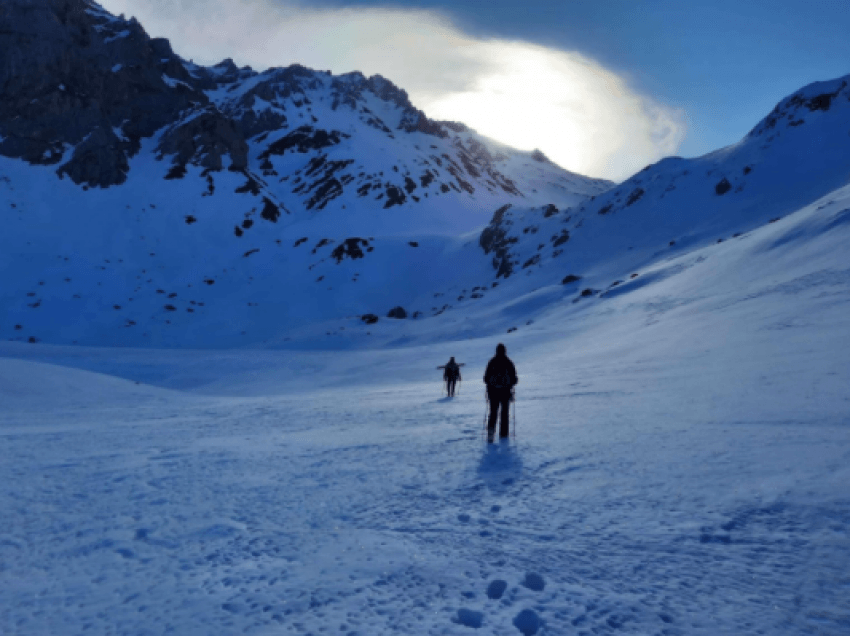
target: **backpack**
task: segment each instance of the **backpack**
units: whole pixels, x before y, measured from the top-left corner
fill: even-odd
[[[498,373],[493,375],[491,378],[490,386],[496,389],[510,388],[510,379],[508,370],[505,369]]]

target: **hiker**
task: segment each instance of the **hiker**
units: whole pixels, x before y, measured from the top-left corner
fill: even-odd
[[[449,361],[444,368],[444,374],[443,378],[446,382],[448,397],[454,397],[455,391],[455,386],[457,381],[461,380],[460,366],[455,362],[455,358],[451,357]]]
[[[513,387],[519,382],[514,363],[507,357],[505,345],[500,343],[496,348],[496,354],[488,363],[483,380],[487,387],[487,395],[490,407],[488,425],[488,442],[492,442],[494,437],[497,415],[501,409],[499,437],[506,438],[509,434],[509,413],[510,403],[513,399]]]

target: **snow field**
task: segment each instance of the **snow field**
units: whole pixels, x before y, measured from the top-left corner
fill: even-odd
[[[482,440],[483,394],[480,378],[496,338],[427,346],[338,352],[282,351],[170,352],[30,346],[14,343],[0,345],[1,430],[5,452],[0,460],[0,500],[5,520],[0,536],[0,632],[19,634],[65,633],[448,634],[701,634],[844,634],[850,619],[850,526],[848,409],[850,276],[837,246],[847,239],[845,191],[804,211],[737,239],[659,263],[613,295],[540,308],[533,325],[503,337],[519,371],[516,438],[489,446]],[[466,364],[458,398],[441,398],[438,370],[450,354]]]

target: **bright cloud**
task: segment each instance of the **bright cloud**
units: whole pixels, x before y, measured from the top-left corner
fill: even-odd
[[[202,64],[213,64],[226,57],[258,69],[295,63],[336,73],[358,70],[367,75],[381,74],[406,90],[414,104],[433,118],[460,121],[496,140],[521,149],[538,148],[561,166],[578,173],[620,180],[647,164],[676,152],[684,137],[684,114],[636,93],[623,78],[580,54],[517,41],[475,39],[456,28],[449,19],[435,12],[386,8],[360,9],[317,9],[275,0],[100,0],[110,12],[135,15],[151,35],[168,37],[177,52]]]

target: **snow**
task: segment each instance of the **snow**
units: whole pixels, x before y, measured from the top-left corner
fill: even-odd
[[[0,156],[0,273],[0,511],[0,632],[12,634],[470,634],[758,634],[846,634],[850,623],[850,357],[850,269],[846,256],[850,233],[847,79],[808,87],[787,99],[740,143],[694,160],[667,158],[617,186],[571,174],[466,131],[441,137],[397,130],[405,112],[365,90],[355,106],[332,107],[331,79],[317,74],[281,87],[259,86],[280,71],[246,72],[207,95],[226,114],[281,108],[288,121],[277,131],[250,139],[248,170],[211,172],[190,163],[182,177],[171,176],[174,158],[157,154],[161,134],[141,141],[122,186],[84,189],[56,175],[57,165],[34,166]],[[520,375],[510,440],[486,444],[482,371],[498,342],[505,342]],[[411,177],[422,200],[384,208],[384,200],[347,191],[322,208],[307,208],[316,160],[345,164],[339,175],[387,186]],[[458,186],[446,164],[481,147],[524,194],[516,196],[457,165],[476,192]],[[271,144],[311,121],[320,130],[351,134],[314,151],[271,154],[272,169],[257,167]],[[482,230],[507,202],[500,227],[514,274],[496,279],[495,254],[481,249]],[[457,398],[442,398],[438,368],[452,355],[466,365]],[[263,218],[264,198],[280,203],[280,218]],[[389,320],[386,312],[399,304],[417,319]],[[364,251],[356,257],[335,252],[349,241]],[[429,187],[421,181],[427,167],[442,172]],[[188,108],[177,127],[203,114]]]
[[[125,29],[109,37],[104,39],[104,43],[107,44],[130,36],[130,29]]]
[[[850,435],[848,431],[850,364],[850,275],[843,249],[850,237],[850,186],[779,220],[731,240],[662,259],[601,299],[548,303],[530,326],[506,336],[417,345],[352,350],[188,351],[67,347],[13,343],[0,345],[0,432],[6,452],[0,457],[0,493],[5,523],[0,534],[0,627],[7,633],[222,633],[465,634],[478,625],[486,634],[540,633],[843,634],[850,619]],[[483,395],[479,377],[499,338],[518,367],[515,438],[488,446],[482,437]],[[441,398],[438,371],[450,354],[467,365],[458,398]]]
[[[123,69],[123,64],[116,64],[111,69],[113,73],[116,73]]]
[[[186,83],[180,80],[171,77],[163,73],[162,79],[169,87],[174,88],[181,86],[186,88],[192,90],[190,86]]]

